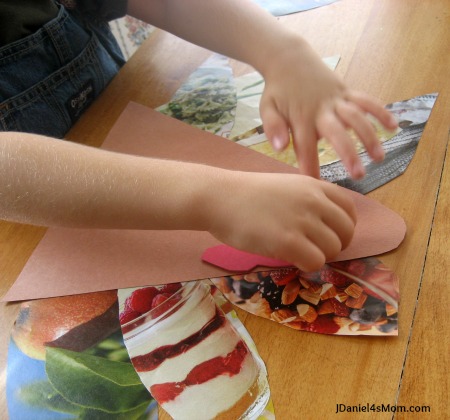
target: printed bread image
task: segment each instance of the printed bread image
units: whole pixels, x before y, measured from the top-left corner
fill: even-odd
[[[11,335],[16,344],[23,353],[35,359],[45,360],[46,347],[56,347],[79,352],[89,348],[101,341],[120,328],[118,317],[117,294],[116,290],[92,293],[23,302]]]

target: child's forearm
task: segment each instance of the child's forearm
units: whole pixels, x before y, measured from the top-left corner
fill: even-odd
[[[319,269],[326,260],[334,257],[350,243],[356,220],[354,205],[350,197],[337,186],[302,175],[272,174],[233,171],[197,164],[139,157],[111,152],[31,134],[0,132],[0,218],[24,223],[67,227],[133,229],[171,229],[208,231],[219,240],[240,249],[290,261],[306,272]]]
[[[216,0],[212,1],[198,0],[157,0],[149,2],[145,0],[128,0],[128,13],[132,15],[193,43],[249,64],[262,73],[268,61],[276,59],[277,54],[289,43],[288,41],[292,34],[269,13],[250,0]],[[300,38],[296,36],[296,42],[300,42]]]
[[[220,176],[220,170],[202,165],[153,159],[115,153],[31,134],[15,133],[0,133],[0,218],[24,223],[57,226],[96,228],[162,229],[190,229],[207,230],[207,219],[203,212],[203,207],[196,201],[204,201],[203,193],[211,190],[209,184],[216,176]]]

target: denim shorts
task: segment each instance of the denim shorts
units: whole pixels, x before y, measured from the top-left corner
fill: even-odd
[[[113,78],[125,62],[116,41],[111,33],[107,22],[98,22],[94,18],[82,16],[76,11],[69,12],[60,5],[58,15],[33,34],[10,44],[0,49],[0,131],[15,131],[35,133],[61,138]]]

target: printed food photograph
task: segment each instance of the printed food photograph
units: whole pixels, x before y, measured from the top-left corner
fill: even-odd
[[[234,121],[234,114],[236,106],[236,93],[231,69],[228,65],[228,61],[226,57],[218,55],[214,55],[209,59],[192,74],[176,93],[169,103],[157,108],[160,112],[203,130],[219,135],[230,130]]]
[[[240,135],[232,140],[253,150],[257,151],[294,167],[298,167],[297,159],[295,153],[292,141],[286,149],[280,152],[274,151],[271,145],[264,134],[263,127],[261,126]],[[319,160],[321,165],[325,165],[341,160],[332,145],[324,139],[320,139],[318,143],[318,150]],[[373,118],[369,116],[376,132],[377,137],[383,143],[391,138],[401,130],[390,132],[383,128],[379,122]],[[355,148],[359,154],[365,150],[363,145],[362,145],[353,131],[348,132],[354,142]]]
[[[312,273],[305,273],[296,268],[287,268],[221,277],[211,279],[223,294],[236,306],[256,315],[260,316],[294,329],[325,334],[348,335],[398,335],[397,318],[399,291],[397,275],[376,258],[371,257],[327,264],[319,271]]]
[[[8,352],[7,391],[8,412],[10,419],[157,419],[157,404],[140,380],[131,363],[126,349],[124,345],[118,317],[117,291],[108,291],[23,302],[13,329]]]
[[[265,366],[257,353],[254,343],[224,297],[209,281],[188,282],[119,290],[120,319],[125,342],[133,364],[142,381],[164,410],[174,419],[193,418],[200,419],[255,419],[272,412],[270,394]]]

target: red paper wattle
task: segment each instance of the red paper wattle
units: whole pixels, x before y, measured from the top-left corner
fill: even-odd
[[[262,267],[279,268],[292,266],[291,263],[281,260],[266,257],[238,250],[232,247],[225,245],[219,245],[207,249],[202,255],[202,260],[208,263],[229,271],[244,272],[253,270],[257,267]]]

